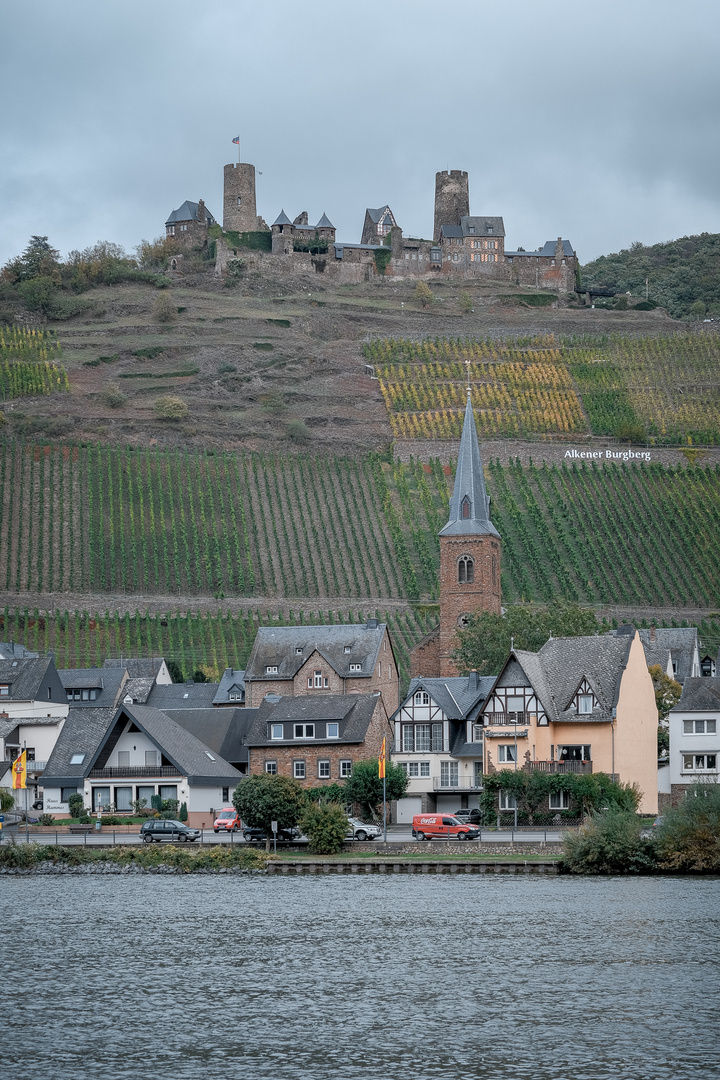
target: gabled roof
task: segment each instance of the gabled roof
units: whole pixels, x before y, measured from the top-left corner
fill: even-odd
[[[440,230],[441,236],[444,236],[448,238],[461,238],[463,235],[463,230],[461,225],[441,225]]]
[[[638,632],[647,654],[648,648],[659,647],[670,651],[673,661],[677,666],[677,670],[674,676],[680,683],[692,675],[692,668],[698,644],[698,632],[697,627],[681,627],[677,628],[668,628],[640,629]]]
[[[440,531],[439,536],[456,535],[492,535],[499,538],[499,534],[489,518],[490,501],[487,495],[471,399],[468,394],[452,498],[450,502],[449,519],[446,525]],[[463,517],[463,506],[465,499],[470,501],[469,517]]]
[[[198,213],[199,203],[187,200],[180,207],[172,212],[166,222],[166,225],[182,222],[199,220]],[[213,216],[206,208],[205,212],[206,216],[206,220],[208,224],[213,224],[214,220]]]
[[[168,710],[167,714],[179,724],[216,753],[232,764],[247,762],[249,755],[245,739],[255,720],[257,709],[242,708],[232,709],[205,708],[195,709]]]
[[[376,620],[370,620],[365,624],[346,624],[326,626],[259,627],[245,671],[245,681],[268,680],[276,681],[292,679],[314,651],[318,652],[341,677],[364,678],[372,675],[387,627]],[[350,663],[363,665],[360,672],[349,672]],[[269,666],[278,668],[277,673],[269,675],[265,669]]]
[[[335,745],[349,742],[362,744],[376,708],[381,699],[379,692],[368,694],[326,695],[305,695],[294,697],[287,696],[274,701],[264,699],[257,711],[255,718],[246,738],[248,746],[286,746],[290,744]],[[305,723],[337,721],[339,725],[339,738],[326,739],[307,739],[271,740],[268,735],[268,723]]]
[[[241,669],[226,668],[222,675],[220,683],[216,691],[213,701],[214,706],[226,704],[230,701],[229,695],[231,692],[241,694],[240,700],[244,702],[245,698],[245,671]]]
[[[154,678],[137,677],[129,679],[123,688],[123,700],[129,697],[134,704],[146,704],[149,696],[153,688],[156,684]]]
[[[154,685],[147,699],[147,704],[152,707],[164,711],[168,709],[189,709],[208,708],[212,707],[219,685],[215,683],[201,683],[187,682],[183,683]]]
[[[670,713],[697,712],[720,712],[720,677],[688,677],[684,682],[681,698],[676,706],[672,709]]]
[[[277,218],[273,223],[273,225],[292,225],[293,223],[285,213],[283,208]]]
[[[123,668],[127,671],[130,678],[156,678],[164,661],[164,657],[140,658],[124,658],[109,658],[104,661],[104,667],[119,667]]]
[[[387,204],[382,207],[374,209],[372,208],[367,208],[366,213],[370,218],[373,223],[377,224],[388,213],[394,222],[394,215]]]
[[[59,669],[58,673],[65,689],[96,689],[100,692],[93,703],[96,708],[113,708],[117,706],[119,697],[127,677],[125,668],[95,668],[82,669]],[[81,707],[87,703],[69,701],[71,709]]]
[[[468,216],[461,217],[460,224],[462,230],[463,236],[483,236],[504,237],[505,235],[503,218],[496,216]]]
[[[418,690],[425,690],[434,702],[440,707],[447,718],[455,720],[465,720],[470,719],[475,707],[483,702],[495,683],[496,676],[477,676],[475,672],[468,676],[442,677],[419,677],[411,679],[408,693],[398,710],[404,707]]]
[[[48,760],[43,776],[43,786],[48,787],[72,786],[73,783],[82,781],[89,771],[90,763],[111,725],[116,712],[115,708],[99,708],[81,707],[70,711]],[[71,765],[71,758],[75,755],[82,755],[82,761]]]
[[[323,212],[322,216],[315,227],[316,229],[323,228],[335,228],[325,213]]]
[[[53,668],[52,676],[54,680],[56,672],[53,659],[49,656],[20,659],[0,660],[0,683],[10,685],[9,696],[4,700],[15,701],[37,701],[39,691],[48,673],[48,668]]]
[[[0,645],[0,660],[5,659],[16,659],[35,658],[39,657],[39,653],[29,650],[22,644],[15,642],[2,642]]]

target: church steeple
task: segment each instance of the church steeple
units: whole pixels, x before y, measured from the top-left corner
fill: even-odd
[[[440,532],[439,536],[468,535],[491,535],[499,538],[499,534],[489,519],[490,501],[486,491],[483,469],[470,395],[468,391],[467,402],[461,439],[453,493],[450,501],[449,520]]]

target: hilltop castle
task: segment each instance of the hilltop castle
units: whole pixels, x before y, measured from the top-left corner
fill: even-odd
[[[561,292],[573,291],[579,262],[570,242],[559,238],[531,251],[505,251],[505,224],[501,216],[471,216],[468,172],[457,170],[437,172],[435,181],[433,240],[406,237],[389,205],[366,209],[359,243],[337,241],[336,229],[324,211],[314,226],[305,210],[292,220],[282,208],[270,227],[257,213],[255,166],[247,162],[224,166],[223,235],[216,242],[216,273],[225,275],[234,259],[259,266],[270,257],[276,269],[289,274],[300,272],[329,274],[353,283],[382,276],[431,280],[439,274],[460,280],[482,277]],[[210,228],[216,223],[201,199],[198,203],[187,201],[168,217],[165,235],[174,239],[180,250],[206,245]],[[182,269],[181,256],[175,257],[172,269]]]

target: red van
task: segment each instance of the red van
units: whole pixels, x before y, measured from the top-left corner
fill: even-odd
[[[242,828],[242,822],[234,807],[223,808],[218,814],[214,821],[214,832],[218,833],[220,829],[224,829],[229,832],[235,832]]]
[[[477,839],[480,835],[480,830],[476,827],[463,822],[449,814],[428,814],[414,815],[412,834],[419,842],[428,839],[443,838],[460,840]]]

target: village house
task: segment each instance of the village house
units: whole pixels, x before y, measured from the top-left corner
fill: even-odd
[[[661,811],[666,805],[676,806],[693,786],[703,783],[717,784],[720,780],[718,765],[720,757],[720,677],[692,676],[685,679],[681,699],[669,714],[669,791],[661,793]]]
[[[249,755],[248,773],[287,776],[299,781],[305,787],[315,787],[333,783],[341,783],[351,775],[354,762],[378,757],[383,738],[390,740],[392,733],[381,693],[377,690],[373,692],[284,697],[274,694],[267,695],[255,713],[254,720],[246,738]]]
[[[10,770],[12,762],[25,748],[27,756],[28,801],[30,805],[39,799],[41,780],[45,766],[68,714],[69,708],[66,694],[52,656],[0,660],[0,787],[11,787],[12,780]]]

